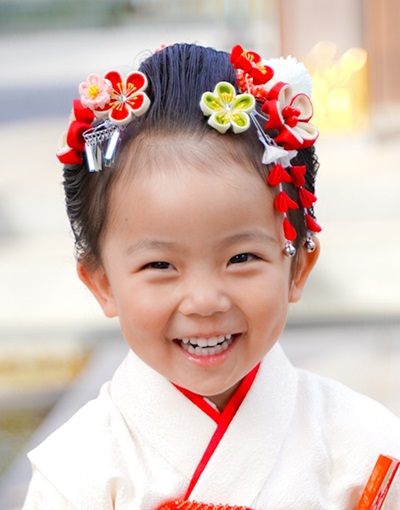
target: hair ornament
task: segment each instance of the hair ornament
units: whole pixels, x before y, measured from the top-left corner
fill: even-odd
[[[103,78],[96,74],[90,74],[87,79],[87,82],[82,82],[79,86],[79,92],[82,104],[92,110],[99,108],[103,109],[110,101],[113,88],[110,80]]]
[[[70,117],[70,124],[67,132],[64,133],[61,138],[59,144],[59,148],[57,152],[57,156],[60,162],[64,164],[78,165],[82,163],[82,155],[85,150],[85,140],[83,135],[87,130],[91,129],[92,123],[95,119],[95,115],[90,109],[85,107],[79,99],[75,99],[73,102],[73,108]]]
[[[116,125],[125,125],[131,122],[134,116],[138,117],[144,114],[150,105],[150,101],[148,97],[144,92],[148,84],[146,76],[142,73],[138,71],[134,71],[128,74],[124,81],[120,72],[116,70],[109,70],[104,76],[102,80],[98,77],[96,77],[102,87],[97,89],[95,85],[92,102],[87,97],[89,92],[94,87],[89,82],[89,78],[97,75],[90,75],[87,83],[81,83],[79,88],[82,102],[85,101],[87,106],[92,109],[98,118],[108,118],[110,122]],[[107,98],[108,94],[108,100],[104,101],[99,101],[102,95]]]
[[[256,102],[254,96],[248,93],[236,94],[236,90],[232,84],[228,82],[219,82],[212,93],[208,92],[203,93],[200,102],[200,107],[205,116],[209,116],[208,124],[223,134],[231,127],[235,134],[240,133],[246,130],[250,127],[250,118],[248,114],[254,110]]]
[[[274,72],[273,77],[268,82],[268,88],[270,89],[277,83],[282,81],[290,84],[293,90],[293,94],[303,93],[310,97],[312,92],[312,79],[306,67],[302,62],[298,62],[296,58],[292,56],[284,57],[273,58],[263,61],[264,65],[271,67]]]
[[[267,65],[263,64],[262,60],[259,54],[251,51],[246,51],[239,45],[235,45],[231,51],[230,61],[235,69],[243,72],[251,82],[252,84],[257,85],[265,84],[273,77],[274,73],[273,69]]]
[[[310,99],[304,92],[293,96],[292,88],[288,83],[278,82],[270,90],[262,107],[262,111],[268,115],[268,119],[265,125],[265,129],[270,130],[277,129],[279,134],[274,138],[275,142],[287,149],[295,150],[312,146],[318,137],[318,131],[316,127],[308,122],[311,118],[313,114],[313,107]]]
[[[236,71],[236,80],[240,94],[236,96],[251,95],[259,106],[246,112],[255,127],[260,141],[264,147],[262,163],[271,167],[266,180],[271,187],[278,187],[273,206],[283,217],[283,230],[285,238],[285,254],[291,257],[297,253],[293,243],[297,236],[296,230],[289,220],[288,211],[300,208],[304,210],[304,219],[307,231],[305,246],[310,253],[316,248],[311,236],[322,229],[313,218],[313,205],[317,198],[305,188],[305,166],[292,166],[291,161],[297,154],[298,150],[312,146],[318,137],[318,129],[309,122],[313,114],[313,107],[309,96],[311,92],[311,78],[304,65],[293,57],[272,59],[264,62],[257,53],[246,51],[239,45],[235,45],[231,50],[230,61]],[[219,82],[213,94],[207,93],[203,94],[200,105],[204,115],[212,115],[208,123],[224,134],[231,125],[232,102],[223,103],[218,95],[218,89],[222,84],[226,87],[226,82]],[[290,197],[284,189],[284,183],[291,183],[298,191],[297,201]],[[245,130],[237,130],[233,127],[234,132],[239,133]]]
[[[71,123],[68,130],[63,137],[61,147],[57,154],[61,163],[74,165],[82,163],[82,153],[86,153],[88,168],[91,172],[100,171],[105,163],[106,167],[112,163],[124,128],[136,117],[143,115],[148,109],[150,105],[150,100],[144,91],[147,87],[148,83],[146,76],[138,71],[131,72],[124,78],[118,70],[110,70],[101,77],[95,74],[90,74],[86,82],[82,82],[79,86],[80,100],[75,98]]]

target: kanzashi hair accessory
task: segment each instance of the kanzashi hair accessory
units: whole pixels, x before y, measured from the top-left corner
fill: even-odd
[[[262,111],[267,114],[268,119],[265,125],[265,129],[270,130],[277,129],[279,133],[274,138],[275,142],[287,149],[296,149],[309,147],[314,144],[318,136],[318,131],[316,127],[308,122],[313,114],[313,108],[310,98],[304,93],[300,93],[294,96],[291,86],[287,83],[282,82],[278,82],[270,90],[262,107]]]
[[[258,137],[264,148],[262,163],[271,167],[267,179],[268,184],[272,187],[277,187],[277,193],[274,200],[274,207],[283,217],[283,230],[285,238],[284,253],[292,258],[296,252],[293,242],[297,236],[296,230],[289,220],[288,211],[301,208],[304,212],[304,219],[307,231],[306,248],[310,253],[316,248],[311,236],[322,229],[311,215],[316,196],[304,188],[306,166],[292,166],[291,161],[297,154],[298,150],[312,146],[318,137],[318,129],[309,122],[313,114],[313,108],[309,95],[311,88],[311,79],[304,65],[297,62],[293,57],[263,61],[257,53],[245,51],[239,44],[232,48],[230,60],[236,71],[237,83],[240,93],[238,98],[246,93],[254,98],[254,104],[259,103],[259,111],[254,107],[247,112],[258,133]],[[213,121],[223,107],[215,100],[216,91],[226,82],[220,82],[215,89],[214,94],[204,93],[200,105],[204,115],[211,115],[214,110],[214,119],[208,123],[224,134],[229,127],[230,115],[223,123],[224,130]],[[291,183],[298,191],[298,201],[291,198],[284,189],[285,183]],[[224,113],[232,115],[232,103],[226,103]],[[294,85],[285,80],[285,75]],[[238,133],[244,131],[232,129]],[[205,97],[208,100],[205,107]],[[246,129],[250,126],[246,124]]]
[[[87,83],[81,83],[79,88],[82,103],[91,108],[98,118],[106,118],[115,125],[126,125],[132,121],[133,116],[139,117],[145,113],[150,105],[150,100],[144,91],[147,87],[148,82],[146,77],[143,73],[136,71],[129,73],[125,79],[118,70],[111,70],[106,73],[102,79],[96,75],[90,75]],[[95,78],[96,83],[92,83]]]
[[[213,93],[209,92],[204,92],[199,103],[204,115],[209,116],[208,124],[221,133],[224,133],[231,127],[234,133],[240,133],[246,130],[250,127],[250,118],[248,114],[254,110],[256,102],[254,96],[248,93],[239,94],[237,95],[234,87],[231,83],[225,82],[219,82],[216,86]]]
[[[85,142],[83,134],[92,127],[92,123],[95,119],[94,113],[89,109],[85,107],[79,99],[75,99],[73,102],[73,109],[70,118],[70,124],[67,132],[62,135],[59,145],[57,156],[60,162],[64,164],[77,165],[82,163],[82,155],[85,150]]]
[[[247,52],[239,45],[235,45],[231,51],[230,61],[235,69],[243,71],[252,84],[259,85],[267,83],[273,76],[274,72],[271,67],[263,64],[260,56],[256,53],[251,51]]]
[[[148,84],[146,76],[141,72],[133,71],[124,79],[120,72],[116,70],[110,70],[102,77],[95,74],[89,75],[86,82],[82,82],[79,87],[80,99],[74,100],[73,114],[68,132],[64,136],[61,148],[56,155],[63,164],[82,164],[82,153],[86,152],[88,168],[90,172],[99,171],[103,168],[103,162],[107,167],[112,163],[124,128],[136,117],[143,115],[148,109],[150,105],[150,100],[144,92]]]

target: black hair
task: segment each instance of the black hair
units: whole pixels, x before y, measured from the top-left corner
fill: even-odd
[[[219,81],[228,81],[237,88],[235,71],[226,52],[191,44],[173,44],[154,54],[142,62],[139,70],[145,74],[148,80],[147,94],[151,102],[149,110],[142,116],[133,120],[124,131],[113,167],[91,174],[86,167],[85,157],[82,164],[77,166],[65,165],[64,170],[64,184],[67,212],[75,239],[76,254],[82,262],[94,268],[101,264],[101,242],[108,224],[110,209],[110,196],[115,183],[122,173],[139,171],[139,153],[145,154],[146,139],[179,136],[192,141],[190,150],[195,151],[195,147],[208,144],[212,147],[223,147],[223,150],[212,150],[213,155],[222,154],[221,159],[230,158],[252,168],[265,180],[269,169],[262,163],[263,147],[258,138],[255,126],[238,135],[228,132],[222,136],[209,126],[199,106],[201,95],[206,91],[212,91]],[[300,150],[293,164],[306,166],[306,189],[314,193],[316,174],[319,166],[314,147]],[[288,213],[290,221],[296,229],[298,235],[294,245],[298,246],[307,237],[303,211],[299,209]],[[298,202],[297,191],[293,185],[286,185],[285,189],[290,196]]]

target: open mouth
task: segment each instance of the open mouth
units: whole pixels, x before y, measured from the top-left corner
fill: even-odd
[[[229,334],[224,336],[219,336],[207,338],[184,338],[176,340],[182,349],[193,355],[206,357],[216,355],[221,353],[228,349],[233,342],[236,335],[233,334]]]

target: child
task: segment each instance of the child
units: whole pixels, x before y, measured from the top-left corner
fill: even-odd
[[[67,209],[76,240],[79,276],[95,296],[107,317],[117,317],[131,351],[97,399],[89,403],[29,455],[34,470],[24,510],[154,510],[158,508],[246,508],[260,510],[354,510],[379,453],[400,456],[400,421],[380,405],[338,384],[292,367],[277,342],[284,327],[289,303],[296,302],[318,257],[319,244],[315,235],[320,229],[314,218],[314,182],[318,164],[314,151],[317,130],[309,121],[312,115],[309,78],[303,66],[292,59],[262,62],[258,55],[235,45],[231,55],[195,45],[177,44],[158,51],[124,79],[115,69],[102,78],[93,74],[80,86],[81,100],[74,103],[74,116],[58,158],[63,162]],[[400,509],[400,491],[397,483],[386,501],[386,510]]]

